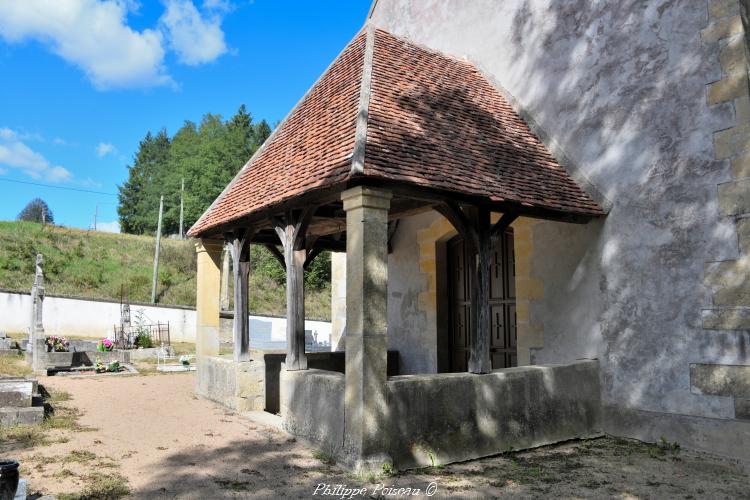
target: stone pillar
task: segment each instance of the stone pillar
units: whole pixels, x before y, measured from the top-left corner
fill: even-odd
[[[332,320],[331,343],[331,351],[345,351],[346,320],[346,253],[342,252],[331,252],[331,316]]]
[[[230,252],[228,247],[225,247],[223,254],[221,276],[221,301],[220,306],[222,311],[226,311],[230,309],[229,290],[229,280],[230,258]]]
[[[196,324],[196,350],[197,356],[215,356],[219,354],[220,306],[220,265],[223,242],[219,240],[201,239],[196,242],[197,264]]]
[[[391,195],[391,191],[359,186],[341,193],[347,218],[346,301],[346,319],[345,420],[345,437],[344,450],[353,467],[359,470],[379,469],[384,462],[392,462],[386,452],[388,419],[387,390],[387,329],[388,217]]]

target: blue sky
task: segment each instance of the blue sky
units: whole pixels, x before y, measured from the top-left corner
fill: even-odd
[[[83,228],[90,227],[98,204],[98,221],[108,228],[117,218],[115,196],[37,186],[7,181],[19,181],[113,194],[125,178],[139,141],[147,131],[166,128],[171,135],[187,120],[199,121],[206,111],[230,117],[243,102],[257,121],[264,118],[271,123],[280,121],[364,23],[371,0],[253,0],[173,0],[155,1],[109,0],[0,0],[0,199],[0,220],[13,220],[29,200],[38,196],[48,202],[58,224]]]

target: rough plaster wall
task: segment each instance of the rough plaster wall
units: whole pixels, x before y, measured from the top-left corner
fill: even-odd
[[[389,349],[399,350],[401,374],[426,373],[435,373],[437,369],[437,340],[434,325],[429,325],[427,315],[419,306],[419,295],[428,289],[427,276],[419,271],[419,250],[417,242],[417,230],[429,227],[435,216],[429,213],[404,218],[400,221],[399,226],[391,242],[393,251],[389,256],[388,281],[388,337]]]
[[[729,163],[713,161],[712,132],[733,125],[732,105],[706,106],[706,84],[721,78],[717,46],[702,43],[698,33],[708,24],[706,0],[676,1],[513,1],[379,0],[372,18],[376,25],[430,47],[470,60],[499,82],[558,144],[577,167],[614,205],[605,221],[583,227],[550,223],[534,226],[535,263],[545,280],[545,305],[531,311],[544,325],[546,347],[535,354],[538,363],[566,361],[596,354],[602,362],[604,401],[645,410],[730,418],[734,415],[728,398],[694,395],[689,392],[689,362],[748,363],[748,333],[702,331],[700,309],[710,304],[710,292],[702,284],[704,261],[737,258],[736,232],[730,222],[718,216],[716,185],[730,179]]]
[[[389,254],[387,311],[388,315],[388,348],[399,351],[399,370],[401,374],[432,373],[437,372],[437,346],[435,326],[430,324],[426,312],[419,308],[419,295],[428,290],[428,277],[419,270],[419,252],[417,242],[417,231],[429,226],[437,216],[432,212],[402,219],[391,242],[393,251]],[[332,253],[332,323],[331,340],[332,350],[345,350],[346,288],[346,253]]]

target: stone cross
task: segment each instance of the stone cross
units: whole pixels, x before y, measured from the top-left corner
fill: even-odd
[[[30,334],[28,347],[32,352],[32,366],[35,370],[39,369],[40,359],[40,354],[44,346],[45,336],[43,324],[43,302],[45,294],[43,268],[43,257],[41,253],[36,255],[35,278],[31,293],[31,302],[32,300],[31,315]]]

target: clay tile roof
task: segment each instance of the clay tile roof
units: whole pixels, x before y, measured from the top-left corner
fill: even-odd
[[[272,135],[189,231],[189,236],[200,236],[219,226],[311,191],[343,185],[354,177],[394,181],[503,202],[573,214],[594,216],[603,214],[602,209],[581,189],[496,88],[471,64],[416,45],[379,29],[365,28],[349,44],[296,106]]]

